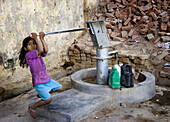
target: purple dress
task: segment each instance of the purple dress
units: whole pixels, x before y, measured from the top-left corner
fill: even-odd
[[[40,56],[38,56],[37,50],[32,50],[34,51],[30,51],[26,53],[25,57],[26,61],[30,68],[30,71],[32,75],[32,80],[33,86],[40,84],[49,82],[50,80],[50,78],[47,73],[46,70],[45,64],[44,64],[42,56],[43,57],[47,56],[43,53],[42,52]]]

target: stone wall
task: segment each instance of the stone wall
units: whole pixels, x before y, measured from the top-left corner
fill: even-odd
[[[48,0],[49,1],[43,0],[34,0],[30,1],[26,0],[0,0],[0,96],[0,101],[2,97],[1,93],[4,93],[4,99],[22,92],[22,90],[18,92],[14,93],[14,88],[20,86],[26,90],[30,89],[31,80],[30,76],[29,69],[23,69],[19,67],[18,60],[18,54],[21,47],[22,41],[25,37],[30,35],[31,32],[35,32],[37,33],[42,31],[46,32],[51,31],[61,30],[73,28],[84,27],[87,20],[91,20],[95,13],[97,0]],[[47,43],[49,48],[49,53],[44,60],[48,71],[60,70],[60,68],[63,64],[69,60],[67,53],[68,47],[74,42],[74,38],[78,37],[82,32],[74,32],[70,33],[66,33],[54,35],[49,35],[45,37]],[[11,90],[10,93],[12,95],[7,95],[7,90],[9,86]],[[16,83],[18,84],[12,87]]]

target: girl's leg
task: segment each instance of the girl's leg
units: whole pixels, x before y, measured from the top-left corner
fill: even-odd
[[[54,91],[50,91],[50,93],[61,92],[63,91],[63,87],[61,87],[61,88]]]
[[[54,91],[50,91],[50,95],[52,93],[58,92],[62,92],[63,91],[63,87],[62,87],[59,89]],[[41,98],[38,93],[37,96],[39,98]]]
[[[41,106],[48,104],[52,101],[52,97],[51,97],[47,100],[41,100],[29,107],[29,110],[31,117],[35,118],[33,119],[38,119],[37,115],[36,114],[35,109]]]

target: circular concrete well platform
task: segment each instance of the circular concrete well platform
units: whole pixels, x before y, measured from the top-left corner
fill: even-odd
[[[96,68],[87,68],[89,69],[85,69],[78,71],[71,75],[72,85],[73,88],[79,91],[90,94],[97,95],[104,95],[109,96],[113,98],[113,102],[120,103],[129,103],[142,102],[150,99],[155,96],[155,79],[154,75],[153,75],[148,72],[141,72],[138,78],[138,83],[135,83],[134,87],[129,88],[113,89],[108,85],[100,85],[92,83],[89,83],[85,82],[85,79],[92,78],[96,77]]]

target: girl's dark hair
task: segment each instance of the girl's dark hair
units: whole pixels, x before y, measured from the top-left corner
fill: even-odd
[[[25,55],[28,51],[25,50],[24,47],[27,48],[28,43],[31,39],[32,40],[35,42],[35,40],[34,39],[30,37],[26,37],[23,41],[21,51],[20,49],[19,60],[20,66],[24,68],[25,64],[27,68],[28,66],[28,65],[25,59]]]

